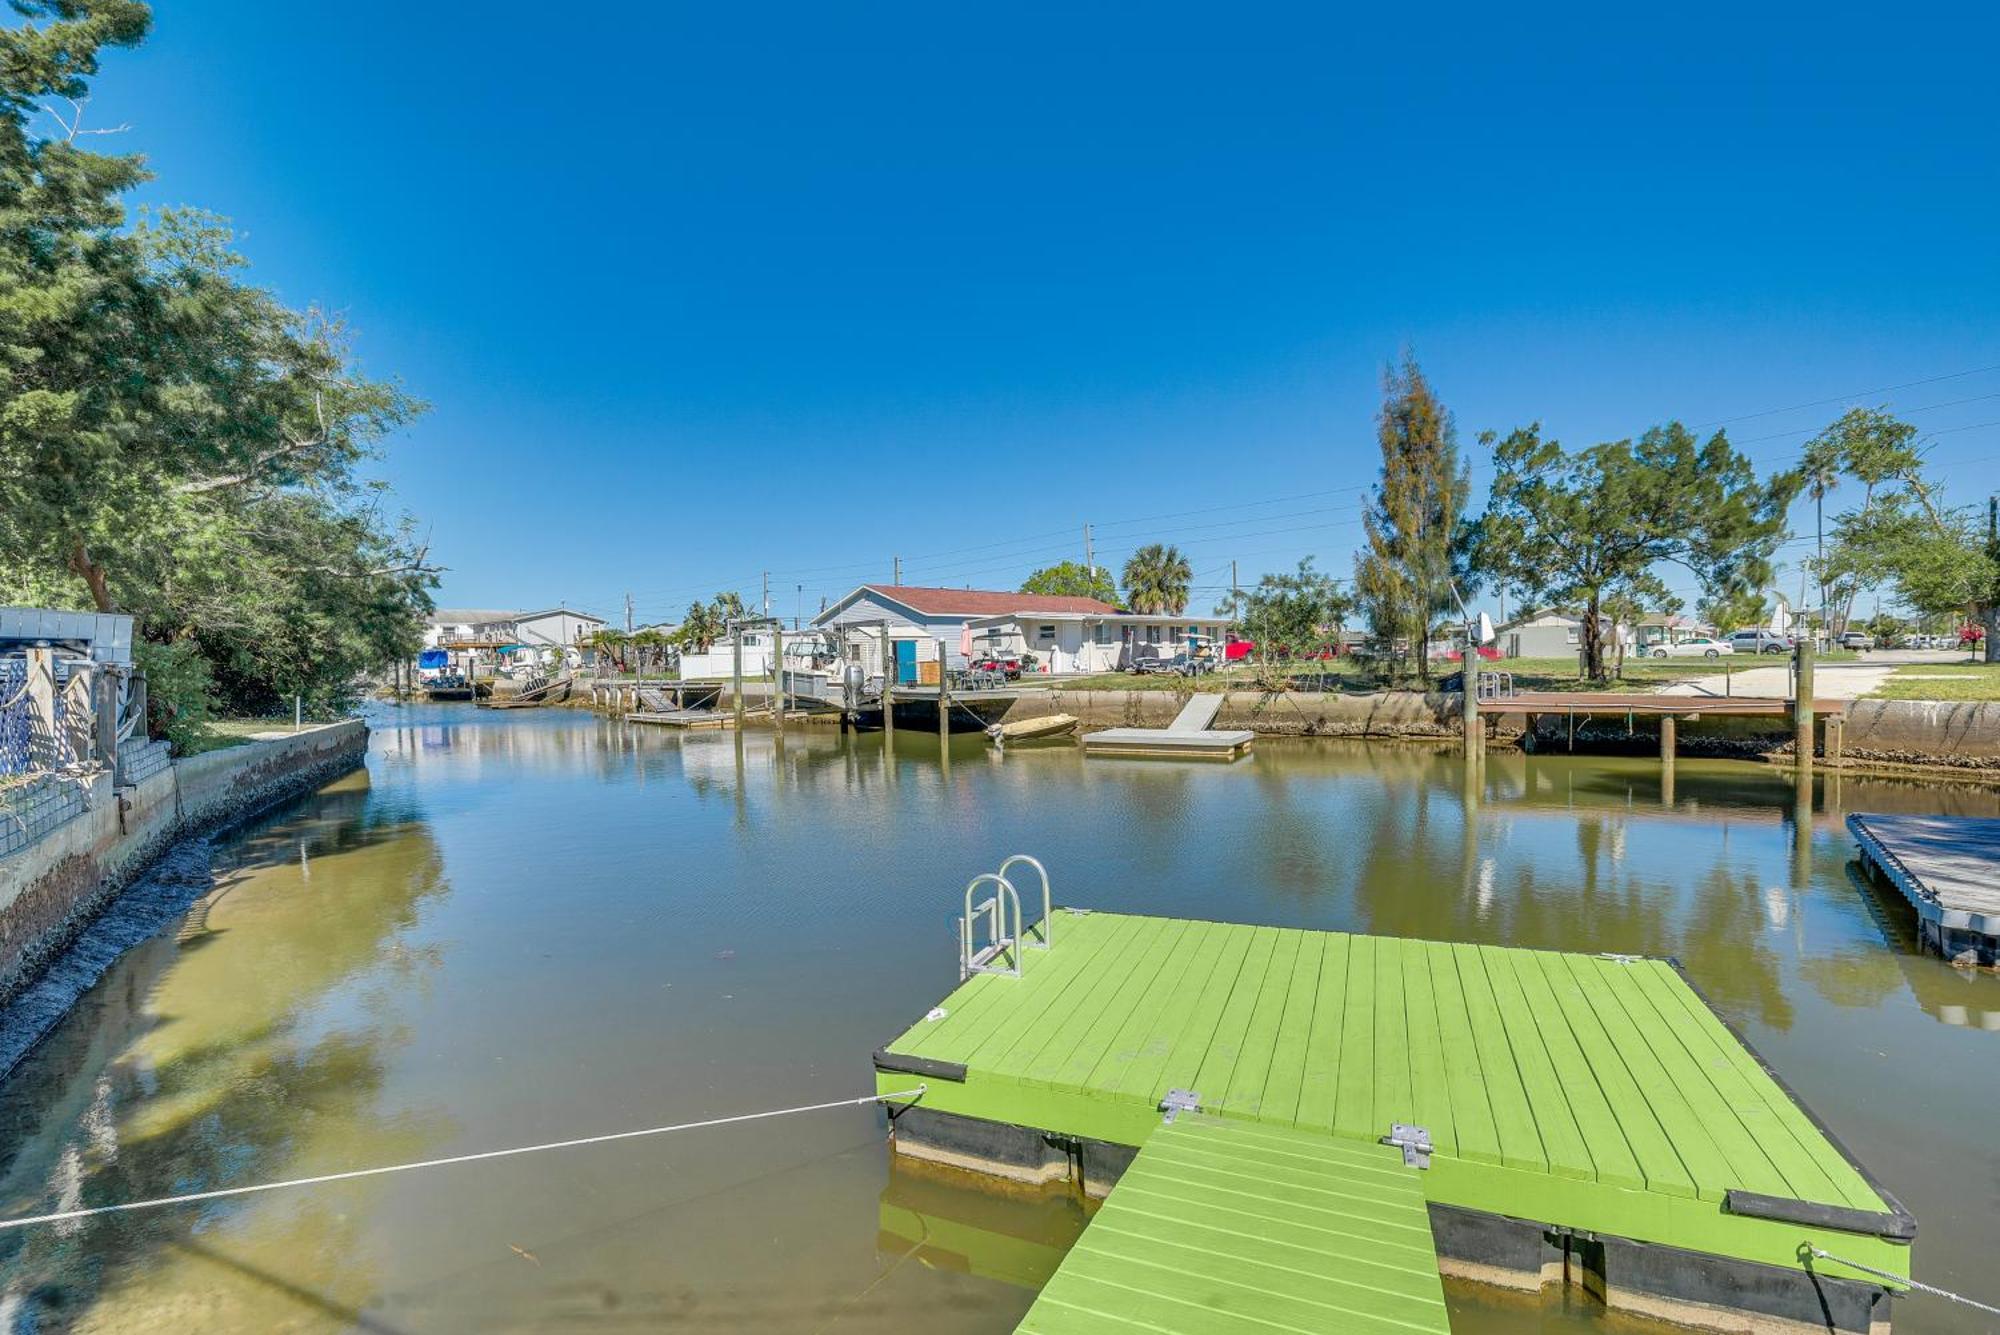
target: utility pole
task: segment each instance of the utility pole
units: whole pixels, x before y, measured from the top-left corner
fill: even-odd
[[[1232,557],[1231,566],[1231,573],[1232,605],[1240,609],[1240,588],[1238,578],[1238,562]]]
[[[762,576],[762,615],[767,619],[770,615],[770,606],[769,571],[763,571]]]
[[[892,585],[900,587],[902,582],[900,555],[893,557],[893,576]]]
[[[1085,562],[1087,577],[1094,581],[1095,570],[1094,563],[1094,557],[1090,524],[1086,521],[1083,525],[1083,531]]]
[[[632,634],[634,630],[634,603],[632,594],[628,591],[625,596],[625,630],[628,635]]]

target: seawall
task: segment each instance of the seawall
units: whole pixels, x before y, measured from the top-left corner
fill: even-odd
[[[1402,691],[1366,693],[1230,691],[1214,727],[1248,729],[1261,735],[1384,738],[1455,741],[1461,736],[1459,696]],[[2000,770],[2000,703],[1858,700],[1847,707],[1843,747],[1845,759],[1978,770]],[[1166,726],[1185,703],[1186,694],[1170,690],[1067,690],[1052,688],[1025,693],[1005,714],[1008,721],[1065,713],[1076,716],[1084,727]],[[1678,737],[1686,754],[1733,755],[1790,748],[1792,728],[1783,720],[1711,717],[1681,723]],[[1580,720],[1575,742],[1583,749],[1616,748],[1628,730],[1624,717],[1612,710],[1586,729]],[[1544,746],[1564,745],[1566,721],[1554,714],[1544,719],[1537,741]],[[1520,716],[1498,716],[1491,725],[1500,739],[1519,739],[1524,724]],[[1657,738],[1655,725],[1642,719],[1636,731],[1641,739]],[[1658,743],[1644,739],[1634,745],[1651,751]],[[1699,700],[1689,698],[1690,713],[1699,711]]]
[[[177,841],[232,826],[362,764],[368,731],[361,719],[350,719],[171,761],[130,785],[115,789],[109,774],[40,780],[33,840],[0,856],[0,1004],[20,993],[130,884]]]

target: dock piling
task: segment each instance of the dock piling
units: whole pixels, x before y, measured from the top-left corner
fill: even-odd
[[[1794,712],[1796,763],[1802,770],[1811,770],[1814,753],[1814,667],[1812,641],[1809,633],[1798,639],[1795,651],[1796,661]]]

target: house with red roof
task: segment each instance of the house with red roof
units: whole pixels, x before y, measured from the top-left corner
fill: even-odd
[[[814,627],[847,630],[849,642],[863,646],[863,663],[871,675],[882,671],[885,658],[894,664],[899,682],[935,682],[938,662],[955,668],[979,654],[998,651],[1033,654],[1036,672],[1066,675],[1120,670],[1148,652],[1170,652],[1194,636],[1220,640],[1228,618],[1190,613],[1152,615],[1131,613],[1099,599],[988,590],[892,585],[862,585],[814,617]]]

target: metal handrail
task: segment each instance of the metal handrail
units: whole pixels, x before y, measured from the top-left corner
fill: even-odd
[[[1029,943],[1037,948],[1048,949],[1052,943],[1052,903],[1050,878],[1043,864],[1031,855],[1017,854],[1011,856],[1002,863],[997,874],[1004,878],[1009,869],[1018,863],[1026,864],[1034,869],[1040,877],[1042,889],[1042,916],[1040,922],[1039,941]]]
[[[1021,934],[1021,911],[1018,893],[1005,877],[997,873],[982,873],[967,884],[964,899],[964,914],[961,919],[961,975],[963,979],[975,973],[996,973],[1019,977],[1022,972],[1019,942]],[[975,952],[974,918],[982,914],[989,918],[991,943]],[[992,881],[1001,891],[974,906],[973,896],[978,887]],[[1004,953],[1010,957],[1011,967],[997,967],[990,962]],[[1014,933],[1007,935],[1005,910],[1011,904]]]

